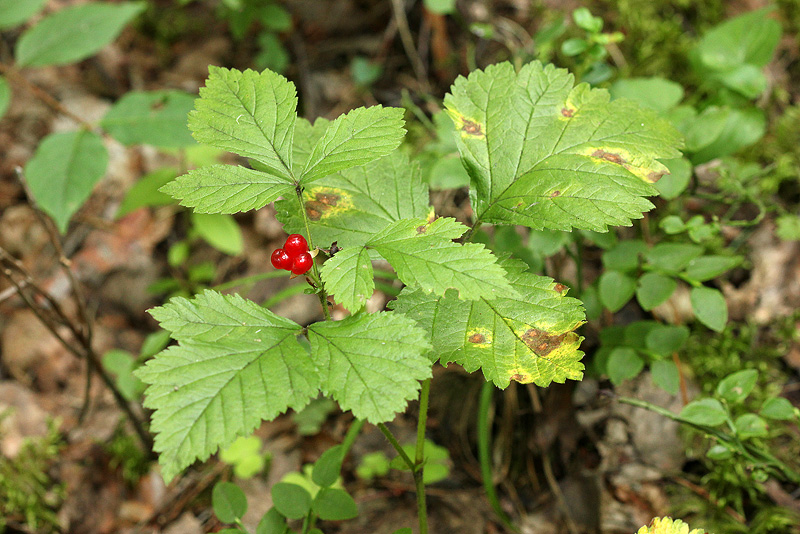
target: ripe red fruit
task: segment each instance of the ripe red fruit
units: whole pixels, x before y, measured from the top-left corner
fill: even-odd
[[[292,266],[292,259],[288,253],[284,249],[278,248],[272,253],[271,258],[271,262],[273,266],[277,269],[281,269],[290,270]]]
[[[296,275],[304,274],[312,267],[314,260],[308,252],[303,252],[296,256],[293,261],[291,268],[291,272]]]
[[[301,234],[292,234],[287,238],[283,248],[293,259],[300,254],[308,251],[308,245],[306,240]]]

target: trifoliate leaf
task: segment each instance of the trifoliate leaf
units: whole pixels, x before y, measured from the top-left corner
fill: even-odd
[[[503,63],[472,72],[468,78],[458,77],[445,99],[445,105],[456,126],[456,140],[465,165],[471,177],[473,205],[477,219],[484,222],[525,225],[535,229],[547,228],[565,230],[575,228],[604,231],[608,225],[627,225],[653,206],[645,197],[658,194],[651,184],[668,171],[656,158],[678,158],[679,134],[667,121],[631,101],[623,99],[610,102],[608,92],[581,84],[573,88],[573,76],[564,70],[534,62],[526,65],[517,74],[510,63]]]
[[[304,188],[303,199],[313,241],[316,245],[326,247],[336,240],[340,247],[362,246],[377,232],[392,222],[408,217],[427,217],[429,210],[429,198],[428,187],[421,179],[418,164],[409,162],[408,156],[396,151],[390,155],[365,165],[348,169],[319,180]],[[285,231],[295,233],[305,233],[305,226],[297,195],[288,196],[275,204],[279,220],[285,224]],[[321,130],[319,118],[312,127],[303,125],[304,121],[298,121],[298,130],[295,151],[295,166],[299,166],[310,153],[306,154],[302,145]]]
[[[334,257],[324,263],[321,274],[327,291],[334,295],[337,302],[353,313],[359,311],[364,305],[367,299],[371,297],[374,290],[373,270],[368,250],[362,247],[350,247],[337,252]]]
[[[169,480],[197,459],[204,460],[219,447],[229,445],[239,436],[248,434],[264,419],[272,419],[288,408],[301,409],[318,391],[318,379],[313,362],[296,337],[302,331],[300,326],[240,297],[207,291],[194,299],[177,298],[151,312],[180,343],[161,352],[135,373],[139,378],[150,385],[146,391],[145,406],[154,410],[151,428],[156,434],[154,451],[159,452],[165,480]]]
[[[367,246],[374,249],[394,267],[401,281],[410,286],[421,288],[439,295],[452,288],[458,290],[460,298],[471,300],[481,298],[491,299],[513,291],[505,277],[505,272],[496,262],[496,257],[480,243],[457,244],[452,241],[462,235],[468,228],[451,218],[440,218],[432,222],[421,219],[412,218],[398,221],[389,225],[367,242]]]
[[[689,532],[689,526],[679,519],[674,520],[669,517],[664,517],[662,518],[654,518],[649,526],[644,526],[639,529],[637,534],[706,534],[704,530],[700,529],[694,529]]]
[[[423,355],[431,349],[424,332],[410,319],[402,315],[388,312],[351,316],[341,321],[314,323],[308,327],[308,335],[311,345],[314,362],[319,370],[323,394],[333,396],[343,410],[351,410],[356,418],[365,419],[374,424],[391,420],[399,412],[405,409],[407,401],[415,398],[420,387],[419,381],[431,376],[431,362]]]
[[[455,361],[471,372],[481,368],[486,379],[494,382],[498,387],[505,388],[513,380],[523,383],[533,383],[545,387],[554,381],[563,382],[567,379],[580,380],[583,375],[582,353],[578,349],[582,338],[573,331],[583,323],[584,316],[580,301],[565,296],[566,288],[547,277],[535,275],[524,271],[525,265],[517,260],[504,260],[501,265],[508,271],[507,278],[519,296],[500,295],[494,300],[481,299],[467,302],[460,301],[451,290],[441,297],[407,287],[392,304],[395,310],[412,318],[429,333],[434,350],[429,354],[434,361],[440,358],[443,363]]]
[[[181,205],[194,208],[197,213],[231,214],[260,208],[280,197],[294,194],[294,185],[289,179],[271,174],[238,166],[216,164],[195,169],[165,185],[159,190],[180,200]]]
[[[351,167],[363,165],[395,150],[399,145],[405,133],[403,117],[404,110],[400,108],[385,108],[381,106],[374,106],[367,108],[357,108],[331,122],[321,139],[314,146],[302,172],[300,180],[304,185]]]
[[[189,127],[197,141],[238,154],[244,157],[255,159],[277,176],[285,178],[293,178],[291,163],[297,100],[295,86],[282,76],[268,70],[260,73],[250,70],[241,71],[211,66],[205,88],[200,88],[200,98],[196,101],[195,108],[189,115]]]

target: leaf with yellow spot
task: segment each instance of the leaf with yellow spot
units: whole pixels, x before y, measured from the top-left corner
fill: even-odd
[[[583,375],[582,352],[578,349],[582,339],[574,330],[584,322],[584,313],[579,300],[565,296],[564,286],[549,278],[524,271],[525,266],[521,261],[508,259],[499,263],[508,271],[507,278],[519,296],[500,296],[493,300],[459,301],[453,292],[438,296],[406,288],[390,306],[412,318],[429,333],[433,349],[429,355],[433,360],[440,359],[442,363],[457,362],[470,372],[481,368],[485,377],[503,389],[513,380],[523,383],[533,383],[544,387],[553,382],[563,382],[567,379],[580,380]]]
[[[658,160],[680,156],[681,136],[667,121],[630,100],[621,99],[611,102],[607,91],[580,84],[574,87],[574,77],[565,70],[532,61],[517,72],[510,63],[502,63],[472,72],[468,78],[458,77],[445,99],[445,106],[456,127],[456,142],[471,180],[473,207],[479,221],[500,224],[520,224],[536,229],[568,230],[572,228],[605,231],[608,225],[627,225],[653,207],[646,197],[656,195],[657,191],[651,184],[668,171]]]
[[[428,187],[421,179],[418,165],[410,162],[407,156],[396,151],[390,155],[362,166],[348,169],[321,179],[305,187],[303,192],[304,208],[308,217],[313,244],[326,248],[336,240],[340,247],[363,246],[372,236],[392,222],[409,217],[426,217],[429,213],[429,198]],[[284,223],[287,233],[306,233],[299,202],[294,194],[276,202],[277,217]],[[298,120],[298,132],[304,132],[305,143],[311,141],[315,135],[321,135],[322,127],[317,126],[318,120],[313,127]],[[295,158],[296,165],[310,154],[303,149],[296,147]]]

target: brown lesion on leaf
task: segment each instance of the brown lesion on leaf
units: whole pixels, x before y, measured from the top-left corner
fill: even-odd
[[[647,180],[651,183],[655,183],[662,178],[665,174],[669,174],[670,173],[666,172],[651,171],[647,176]]]
[[[561,283],[556,283],[553,288],[555,291],[563,295],[565,291],[568,290],[568,287]]]
[[[560,190],[554,190],[549,196],[550,198],[554,198],[560,196],[561,194]]]
[[[574,115],[577,109],[565,107],[561,109],[561,115],[566,118],[572,118]]]
[[[416,230],[417,235],[425,234],[427,232],[428,226],[427,224],[424,224],[417,227]]]
[[[482,334],[477,332],[468,337],[468,341],[471,343],[476,344],[482,344],[486,342],[486,337]]]
[[[476,122],[469,119],[464,118],[461,127],[461,131],[468,135],[481,137],[485,134],[482,130],[482,125]]]
[[[541,357],[546,356],[561,346],[568,333],[564,333],[559,335],[554,335],[542,330],[531,328],[524,332],[521,338],[528,348]]]
[[[593,157],[605,160],[612,163],[619,165],[626,166],[628,162],[619,154],[614,153],[605,151],[601,149],[597,149],[590,155]]]
[[[321,191],[311,192],[311,199],[305,201],[305,210],[310,220],[314,221],[318,221],[329,212],[333,208],[340,206],[342,200],[342,196],[336,193]]]

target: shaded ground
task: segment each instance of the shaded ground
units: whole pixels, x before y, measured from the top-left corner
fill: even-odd
[[[0,413],[13,409],[0,423],[0,462],[21,457],[25,437],[50,436],[51,449],[37,451],[45,479],[30,486],[44,489],[43,502],[52,505],[52,524],[67,533],[156,532],[183,534],[217,531],[221,526],[209,511],[209,487],[232,474],[215,459],[167,487],[139,447],[135,434],[102,381],[95,378],[88,387],[88,412],[81,418],[87,394],[86,363],[64,348],[4,278],[0,278]],[[615,404],[601,394],[610,384],[589,379],[578,384],[556,385],[546,390],[517,385],[494,397],[494,473],[505,511],[517,519],[522,533],[581,532],[627,533],[670,510],[667,482],[678,482],[708,501],[692,476],[676,424],[650,413]],[[458,16],[444,17],[423,10],[418,3],[410,7],[407,21],[415,51],[403,46],[404,22],[394,16],[391,2],[348,0],[289,0],[283,2],[293,19],[293,29],[280,35],[291,59],[285,74],[298,85],[302,115],[332,117],[360,105],[415,105],[430,115],[456,75],[511,56],[527,60],[535,56],[529,35],[580,3],[458,2]],[[92,348],[97,355],[119,348],[138,354],[145,339],[157,326],[144,311],[162,301],[147,288],[164,276],[184,276],[167,266],[166,250],[187,232],[182,213],[171,207],[138,210],[116,221],[113,214],[126,192],[144,173],[181,161],[148,147],[125,148],[107,139],[111,161],[107,175],[77,216],[62,245],[92,320]],[[90,122],[99,119],[115,99],[132,89],[176,88],[194,92],[204,83],[208,64],[250,68],[256,53],[254,32],[244,41],[232,41],[228,26],[206,1],[180,7],[170,0],[153,0],[145,17],[94,58],[66,67],[25,70],[24,79],[54,97],[64,109]],[[72,297],[70,282],[48,231],[28,202],[15,170],[29,159],[41,138],[50,132],[75,129],[76,123],[30,91],[15,89],[11,108],[0,124],[0,244],[63,309],[63,314],[80,326],[82,313]],[[432,533],[507,532],[484,499],[476,450],[475,414],[481,379],[453,369],[436,368],[429,436],[451,452],[451,474],[429,490]],[[741,234],[748,244],[750,267],[742,279],[722,282],[733,320],[754,322],[761,330],[797,309],[800,302],[800,244],[776,239],[772,220],[766,219],[755,231]],[[360,507],[358,520],[322,526],[326,532],[383,534],[416,522],[412,479],[397,473],[367,483],[352,474],[361,457],[372,451],[392,452],[378,430],[368,426],[345,466],[346,482]],[[263,425],[257,433],[272,456],[267,474],[242,482],[252,506],[244,523],[252,528],[270,504],[269,487],[287,473],[298,470],[345,435],[351,415],[333,412],[315,435],[302,436],[290,415]],[[232,258],[201,246],[196,259],[217,264],[216,283],[265,271],[270,253],[286,237],[270,206],[238,218],[245,237],[245,254]],[[798,103],[797,34],[788,34],[770,71],[771,81],[787,93],[786,102]],[[800,345],[796,334],[784,347],[780,388],[799,406]],[[271,309],[302,324],[319,318],[317,298],[300,293]],[[677,411],[683,402],[653,387],[646,373],[616,392],[642,398]],[[350,65],[354,56],[368,57],[383,67],[383,73],[369,89],[355,86]],[[250,298],[261,302],[291,283],[280,277],[241,289]],[[705,2],[703,11],[723,17],[761,6],[761,2]],[[497,27],[497,40],[481,40],[467,31],[471,22],[491,22]],[[414,406],[394,423],[395,434],[411,439],[415,426]],[[780,506],[798,507],[798,495],[779,487],[770,494]],[[550,271],[571,275],[575,268],[566,256],[551,259]],[[613,25],[617,11],[612,2],[597,2],[597,13]],[[20,515],[7,518],[10,532],[35,532]],[[18,33],[3,34],[0,61],[6,62]],[[649,74],[648,67],[634,64],[632,43],[623,72]],[[600,325],[587,325],[585,350],[591,354]],[[585,276],[596,277],[598,254],[590,250]],[[450,210],[464,219],[464,195]],[[75,344],[75,333],[61,326],[57,332]],[[52,1],[48,11],[79,2]],[[409,124],[410,138],[421,138],[420,127]],[[37,471],[32,459],[25,473]],[[551,52],[546,59],[565,59]]]

